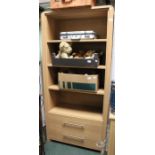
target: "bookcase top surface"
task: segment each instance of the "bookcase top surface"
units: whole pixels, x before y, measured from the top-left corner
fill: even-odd
[[[94,6],[90,8],[91,7],[87,7],[73,8],[65,9],[51,10],[43,12],[46,16],[50,16],[55,19],[66,19],[85,18],[89,18],[87,17],[91,18],[102,17],[107,16],[107,11],[110,9],[114,10],[112,9],[114,8],[110,5],[106,5],[104,6]]]

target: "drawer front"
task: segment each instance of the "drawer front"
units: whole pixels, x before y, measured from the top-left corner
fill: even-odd
[[[74,118],[52,114],[53,115],[49,114],[51,115],[48,118],[48,138],[51,139],[61,141],[67,143],[73,144],[97,150],[99,150],[99,149],[96,145],[99,140],[100,140],[101,136],[101,130],[102,122],[93,121],[89,120],[80,119],[78,118]]]

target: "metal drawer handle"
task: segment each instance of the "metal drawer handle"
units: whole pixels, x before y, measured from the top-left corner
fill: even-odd
[[[84,138],[78,137],[68,135],[64,135],[62,136],[66,139],[77,141],[83,143],[85,139]]]
[[[71,127],[79,129],[84,129],[84,126],[82,125],[70,123],[64,123],[63,126],[66,127]]]

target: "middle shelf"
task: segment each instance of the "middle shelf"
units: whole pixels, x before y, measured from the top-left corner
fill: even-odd
[[[62,67],[68,68],[79,68],[83,69],[81,68],[94,69],[106,69],[106,66],[104,65],[100,65],[96,68],[87,67],[83,67],[69,66],[64,66]],[[62,66],[55,66],[51,64],[48,64],[48,67],[60,67]]]
[[[47,43],[60,43],[61,41],[72,42],[76,42],[79,43],[77,42],[81,43],[79,42],[83,43],[81,42],[86,43],[90,43],[88,42],[93,43],[103,43],[107,41],[107,39],[89,39],[77,40],[79,39],[75,40],[68,39],[66,40],[48,40]]]
[[[103,95],[104,95],[104,89],[100,89],[95,93],[96,92],[82,91],[78,90],[80,91],[76,90],[70,90],[72,89],[65,90],[61,90],[58,85],[52,85],[47,88],[50,90],[58,91],[62,91],[75,92],[83,93],[90,94]]]
[[[49,79],[48,89],[50,90],[59,91],[64,90],[66,93],[66,91],[71,92],[75,92],[87,94],[102,95],[104,95],[104,80],[105,70],[99,69],[94,69],[82,68],[84,69],[77,68],[59,67],[51,67],[49,68],[48,69],[50,78]]]
[[[64,42],[60,40],[55,40],[47,41],[48,49],[48,67],[54,66],[58,67],[62,67],[64,66],[68,67],[81,68],[87,68],[92,69],[90,68],[102,69],[106,69],[106,60],[105,62],[106,56],[106,39],[96,39],[92,40],[86,40],[74,41],[70,40],[66,42]]]

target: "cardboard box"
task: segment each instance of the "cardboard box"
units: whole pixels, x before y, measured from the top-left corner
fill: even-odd
[[[62,89],[70,89],[74,90],[89,91],[95,92],[99,89],[98,88],[99,83],[98,76],[97,74],[92,75],[84,74],[74,74],[62,73],[58,73],[59,88]]]
[[[86,6],[91,6],[95,5],[95,1],[97,0],[51,0],[51,4],[50,4],[52,9],[56,9],[65,8],[73,7]]]

